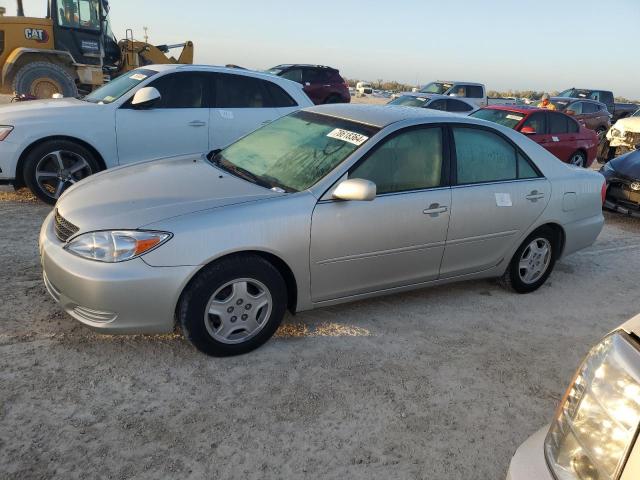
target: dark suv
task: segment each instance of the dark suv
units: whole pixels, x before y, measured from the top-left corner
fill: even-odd
[[[293,64],[277,65],[267,71],[273,74],[299,83],[304,86],[304,90],[309,97],[315,104],[336,103],[349,103],[351,98],[347,82],[340,75],[338,70],[332,67],[317,65]]]

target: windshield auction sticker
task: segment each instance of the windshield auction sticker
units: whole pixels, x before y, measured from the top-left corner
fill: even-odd
[[[358,133],[337,128],[327,134],[327,138],[328,137],[340,140],[359,146],[361,145],[369,139],[369,137]]]
[[[137,73],[129,76],[130,79],[138,81],[141,81],[147,78],[147,75]]]

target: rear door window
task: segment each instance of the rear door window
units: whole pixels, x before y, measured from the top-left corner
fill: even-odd
[[[290,80],[294,81],[298,83],[302,83],[303,82],[302,77],[302,69],[298,68],[294,69],[292,69],[285,72],[281,75],[280,76],[289,80]]]
[[[214,75],[215,81],[215,108],[272,108],[274,104],[270,93],[271,83],[257,78],[243,75],[220,73]]]
[[[574,114],[579,114],[586,113],[582,110],[584,110],[584,102],[575,102],[569,105],[568,104],[567,110],[573,111]]]
[[[466,91],[466,97],[471,98],[482,98],[484,97],[483,93],[483,89],[481,86],[471,85],[467,85],[466,87],[465,85]]]
[[[274,108],[289,107],[294,107],[298,105],[284,89],[272,82],[267,81],[263,81],[263,84],[268,94],[270,102],[269,106]]]
[[[568,133],[569,129],[569,125],[568,118],[564,115],[557,113],[549,112],[549,133],[553,135],[559,135]]]
[[[468,184],[513,180],[517,178],[517,172],[518,156],[515,147],[497,134],[482,129],[454,127],[453,134],[455,143],[457,184]]]
[[[597,104],[592,103],[588,102],[582,102],[582,113],[585,114],[594,113],[598,111],[598,107]]]
[[[439,99],[430,103],[426,108],[432,109],[445,111],[446,109],[446,103],[444,99]]]
[[[450,112],[468,112],[474,109],[468,103],[458,100],[450,99],[446,101],[447,105],[446,109]]]

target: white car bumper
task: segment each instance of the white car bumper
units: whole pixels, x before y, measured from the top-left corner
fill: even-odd
[[[21,152],[21,148],[18,144],[12,143],[6,140],[0,142],[0,180],[13,180],[16,175],[16,168],[19,156]]]
[[[511,461],[510,467],[507,476],[507,480],[554,480],[554,479],[546,463],[544,455],[544,442],[548,429],[548,425],[534,434],[519,447]]]

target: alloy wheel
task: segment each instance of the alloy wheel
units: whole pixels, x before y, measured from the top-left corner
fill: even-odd
[[[575,166],[581,167],[585,168],[585,159],[583,154],[579,152],[575,152],[572,156],[570,160],[570,163]]]
[[[551,262],[552,248],[548,239],[541,237],[533,240],[529,244],[523,251],[519,263],[519,275],[521,280],[526,284],[532,284],[539,280],[546,272]]]
[[[67,188],[72,185],[93,173],[91,167],[85,158],[78,154],[70,151],[62,150],[58,150],[48,153],[38,161],[35,171],[35,176],[38,186],[42,192],[53,199],[58,199]]]
[[[228,282],[216,290],[209,300],[204,315],[204,320],[207,331],[215,340],[227,344],[236,344],[245,342],[259,333],[267,323],[271,315],[273,304],[272,296],[268,288],[262,283],[254,279],[242,278]]]

